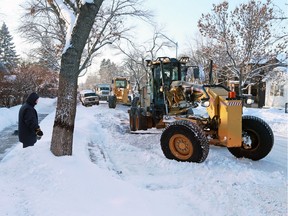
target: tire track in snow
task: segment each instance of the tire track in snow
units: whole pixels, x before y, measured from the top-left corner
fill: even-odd
[[[211,146],[211,150],[206,161],[200,164],[192,163],[180,163],[176,161],[166,159],[163,155],[159,142],[161,134],[131,134],[128,132],[124,132],[129,126],[128,115],[121,110],[112,110],[107,109],[95,114],[95,118],[99,121],[99,130],[96,135],[100,139],[95,139],[90,150],[98,156],[102,160],[95,161],[96,164],[117,173],[120,178],[138,187],[154,191],[167,191],[168,194],[172,194],[183,201],[183,205],[200,208],[202,213],[210,204],[211,208],[216,210],[215,214],[222,215],[236,215],[240,213],[244,215],[252,215],[249,209],[243,207],[248,204],[255,206],[252,212],[258,215],[285,215],[282,213],[287,212],[287,208],[283,199],[285,195],[285,182],[284,175],[276,170],[277,166],[271,162],[269,158],[255,162],[247,159],[237,159],[230,154],[226,148],[217,147]],[[236,205],[231,205],[231,209],[221,209],[221,206],[230,206],[231,202]],[[101,141],[101,134],[110,134]],[[208,208],[206,213],[209,214]]]

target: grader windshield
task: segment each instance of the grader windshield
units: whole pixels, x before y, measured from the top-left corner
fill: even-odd
[[[178,81],[180,80],[185,81],[187,73],[187,67],[185,67],[187,60],[186,61],[182,60],[183,59],[178,60],[174,58],[162,57],[163,58],[159,58],[155,61],[151,62],[152,64],[152,73],[153,79],[152,77],[153,82],[151,84],[154,93],[153,98],[154,103],[158,105],[162,104],[164,108],[164,98],[165,90],[169,90],[172,81]]]
[[[126,79],[122,80],[124,79],[121,80],[117,79],[115,81],[116,88],[126,88],[127,86],[127,80]]]

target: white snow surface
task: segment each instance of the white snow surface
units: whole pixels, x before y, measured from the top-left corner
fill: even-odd
[[[162,152],[160,145],[161,130],[149,130],[150,134],[131,134],[129,130],[128,107],[119,105],[114,109],[109,109],[107,103],[103,102],[99,106],[87,107],[78,104],[74,131],[73,156],[56,157],[51,153],[50,148],[55,112],[56,99],[41,98],[36,108],[39,113],[49,114],[40,124],[44,134],[43,138],[32,147],[23,149],[20,141],[13,149],[9,151],[0,163],[0,215],[19,216],[133,216],[200,216],[204,215],[235,216],[257,216],[262,215],[287,216],[287,138],[288,116],[283,109],[266,109],[244,108],[244,114],[258,116],[267,122],[273,130],[275,140],[273,148],[269,155],[260,161],[253,161],[246,159],[237,159],[224,147],[211,146],[207,159],[202,163],[189,163],[166,159]],[[17,117],[20,106],[9,108],[0,108],[0,130],[10,125],[17,123]]]
[[[65,22],[67,30],[66,35],[66,40],[65,45],[63,51],[64,54],[71,45],[71,37],[74,26],[76,22],[76,18],[73,12],[73,10],[69,9],[65,3],[61,0],[55,0],[56,2],[57,7],[58,11],[62,17]],[[81,2],[85,4],[87,2]]]

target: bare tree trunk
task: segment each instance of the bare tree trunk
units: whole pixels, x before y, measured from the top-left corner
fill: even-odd
[[[71,50],[73,49],[68,49],[67,52],[62,55],[62,63],[59,80],[58,98],[57,105],[56,114],[54,122],[52,138],[51,145],[51,151],[54,155],[58,156],[67,155],[72,155],[72,146],[73,140],[74,124],[76,112],[76,108],[77,102],[76,98],[77,94],[77,85],[79,64],[74,64],[78,61],[73,60],[78,58],[76,54]]]
[[[87,3],[81,7],[78,16],[77,22],[73,29],[73,32],[71,36],[71,42],[70,46],[62,56],[59,80],[58,98],[57,105],[56,114],[54,122],[52,138],[50,150],[55,156],[72,155],[72,150],[74,126],[76,111],[77,84],[78,80],[80,62],[82,53],[98,12],[103,0],[94,0],[94,3]]]

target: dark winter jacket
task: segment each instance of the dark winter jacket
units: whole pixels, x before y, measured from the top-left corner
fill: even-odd
[[[35,144],[37,140],[36,131],[39,127],[38,122],[38,117],[37,112],[34,108],[35,104],[36,106],[36,100],[40,97],[35,93],[31,93],[26,100],[26,101],[21,107],[19,111],[18,122],[18,131],[19,141],[23,143],[24,144],[33,145]]]

